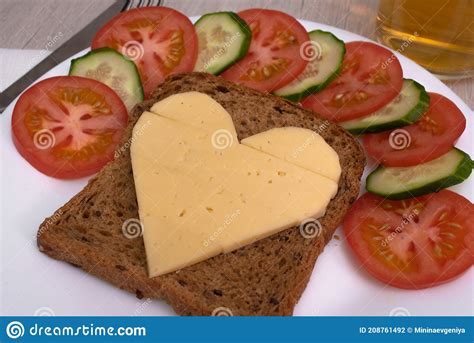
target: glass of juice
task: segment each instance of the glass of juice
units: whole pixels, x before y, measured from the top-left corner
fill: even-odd
[[[418,63],[442,79],[474,77],[474,0],[380,0],[377,21],[378,37],[381,42],[405,55]]]

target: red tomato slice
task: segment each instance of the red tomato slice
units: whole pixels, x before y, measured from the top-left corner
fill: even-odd
[[[400,92],[403,82],[401,65],[396,57],[389,50],[370,42],[351,42],[346,44],[346,52],[341,70],[340,75],[323,90],[308,97],[302,101],[302,105],[329,120],[340,122],[371,114],[393,100]]]
[[[76,178],[86,176],[94,173],[101,169],[107,162],[113,159],[115,149],[121,138],[128,121],[127,111],[122,101],[114,91],[104,84],[98,81],[81,77],[62,76],[46,79],[34,85],[21,95],[14,109],[12,119],[12,135],[14,144],[21,155],[33,166],[41,172],[47,175],[58,178]]]
[[[250,26],[252,33],[252,40],[247,55],[241,60],[221,74],[225,78],[234,82],[262,91],[268,92],[278,89],[294,80],[304,69],[308,62],[300,51],[302,45],[309,41],[309,37],[303,26],[295,19],[287,14],[279,11],[263,9],[248,9],[237,14]]]
[[[474,232],[474,206],[469,200],[449,190],[442,191],[413,199],[395,201],[385,199],[369,193],[365,194],[355,202],[344,220],[343,229],[348,242],[362,266],[370,273],[382,282],[399,288],[416,289],[434,286],[448,281],[458,276],[473,264]]]
[[[138,67],[146,98],[149,98],[153,90],[169,75],[176,73],[193,71],[198,51],[197,38],[193,24],[186,16],[172,9],[164,7],[145,7],[127,11],[118,15],[108,22],[95,36],[92,43],[92,49],[103,47],[109,47],[114,49],[133,60]]]
[[[384,132],[364,135],[363,140],[363,144],[368,154],[369,155],[384,165],[397,167],[410,166],[427,162],[439,157],[452,149],[457,139],[460,137],[466,126],[466,120],[463,114],[454,103],[442,95],[435,93],[429,93],[430,97],[430,105],[428,110],[419,121],[411,125],[401,128]]]

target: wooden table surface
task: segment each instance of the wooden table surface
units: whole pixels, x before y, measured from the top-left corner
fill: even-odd
[[[0,48],[25,49],[48,49],[52,41],[56,42],[59,34],[58,44],[66,40],[82,28],[111,4],[113,0],[0,0],[0,21],[2,25],[0,32]],[[282,10],[298,18],[310,20],[338,27],[375,40],[375,23],[378,1],[374,0],[229,0],[164,0],[162,5],[174,8],[190,16],[221,10],[237,10],[254,7],[264,7]],[[474,78],[444,82],[465,101],[470,108],[474,108]]]

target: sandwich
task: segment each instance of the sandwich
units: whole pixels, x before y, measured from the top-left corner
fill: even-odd
[[[365,157],[357,141],[342,128],[321,118],[311,111],[282,98],[254,90],[206,73],[173,74],[154,91],[150,99],[135,106],[129,114],[129,123],[114,159],[89,181],[86,187],[42,223],[38,230],[37,241],[40,251],[55,259],[67,262],[122,289],[136,294],[137,298],[157,298],[166,300],[179,315],[217,315],[223,310],[230,315],[291,315],[307,284],[317,259],[359,194],[360,182],[365,163]],[[337,154],[340,166],[340,175],[337,180],[337,187],[318,221],[318,235],[305,235],[301,225],[294,225],[218,253],[204,254],[193,263],[176,264],[172,271],[165,268],[151,270],[150,249],[145,247],[143,232],[146,236],[149,225],[140,226],[143,219],[143,200],[138,201],[134,172],[136,165],[131,156],[134,143],[134,129],[142,114],[151,112],[155,104],[176,95],[195,91],[213,99],[230,115],[239,141],[276,128],[294,127],[311,130],[319,135]],[[124,227],[135,221],[137,234],[124,234]]]

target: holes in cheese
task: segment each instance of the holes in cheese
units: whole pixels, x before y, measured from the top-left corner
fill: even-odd
[[[327,177],[338,183],[341,172],[338,154],[332,149],[320,135],[313,131],[308,129],[293,127],[285,127],[281,128],[275,128],[241,140],[241,144],[248,146],[282,159],[288,162]]]

